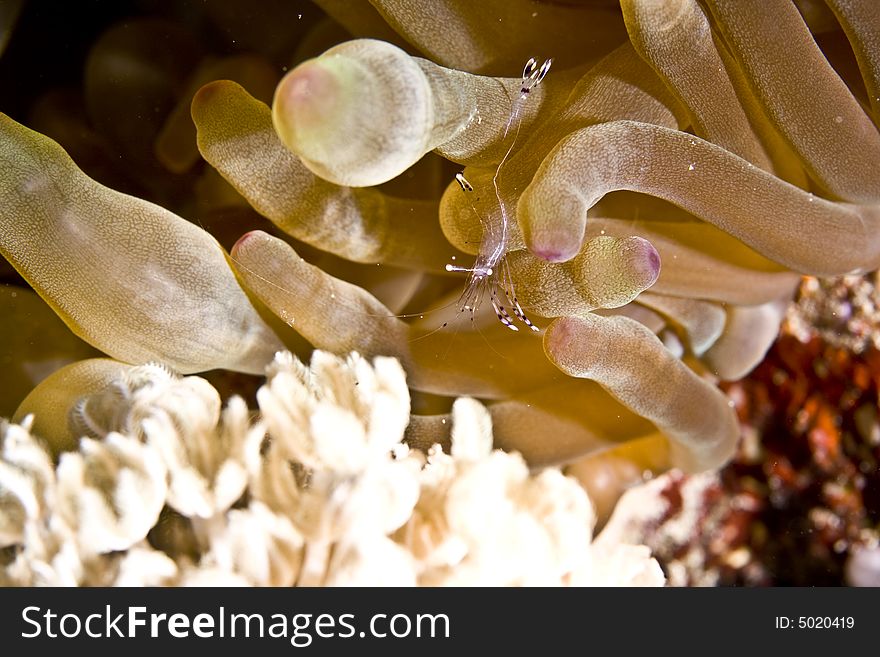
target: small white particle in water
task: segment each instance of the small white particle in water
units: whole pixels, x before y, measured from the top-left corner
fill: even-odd
[[[333,293],[331,293],[330,297],[332,298],[330,299],[335,299],[335,294]]]
[[[298,14],[298,19],[302,19],[302,14]]]
[[[839,124],[842,123],[843,119],[843,117],[841,116],[836,116],[834,119],[835,123]]]
[[[689,164],[688,169],[689,171],[693,171],[695,169],[695,165],[696,164],[693,163]]]
[[[531,15],[532,19],[533,18],[537,17],[538,13],[537,12],[533,12]]]
[[[456,258],[456,256],[454,255],[450,257],[452,258],[450,259],[455,260]]]
[[[606,229],[602,229],[600,232],[601,235],[604,235],[606,231],[604,230]]]
[[[441,418],[441,423],[444,424],[446,424],[446,420],[444,417],[442,420]]]

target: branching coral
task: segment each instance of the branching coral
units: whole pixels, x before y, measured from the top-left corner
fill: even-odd
[[[552,468],[532,475],[520,456],[492,450],[491,420],[482,404],[462,397],[454,405],[451,455],[436,446],[425,455],[401,443],[411,408],[403,368],[392,358],[376,358],[372,365],[355,353],[344,359],[316,350],[308,367],[287,352],[278,353],[258,394],[261,418],[252,422],[242,399],[234,396],[221,414],[218,394],[203,378],[175,376],[155,365],[132,367],[102,390],[81,399],[77,416],[87,430],[102,439],[85,438],[54,467],[50,455],[31,432],[31,415],[20,424],[0,424],[0,544],[8,558],[0,572],[2,584],[174,584],[331,585],[568,584],[663,585],[663,576],[645,548],[591,537],[595,519],[589,499],[576,482]],[[177,521],[162,522],[176,512]]]
[[[119,113],[111,94],[100,94],[107,54],[120,48],[126,62],[149,58],[149,25],[124,44],[108,36],[93,53],[87,81],[91,120],[125,153],[151,143],[149,162],[131,161],[140,184],[183,216],[194,216],[192,201],[181,202],[187,183],[196,184],[197,208],[245,219],[224,231],[238,241],[228,254],[204,231],[168,210],[110,190],[85,177],[55,143],[3,116],[0,150],[5,172],[0,180],[0,251],[80,337],[127,366],[157,360],[185,373],[217,368],[259,373],[279,348],[302,345],[271,313],[318,349],[398,357],[428,414],[412,417],[407,436],[413,445],[448,444],[450,398],[468,394],[488,400],[497,447],[520,451],[531,464],[568,462],[603,451],[577,471],[607,474],[605,492],[620,489],[644,470],[717,468],[732,454],[738,431],[730,405],[713,384],[744,375],[764,357],[802,273],[831,276],[880,266],[877,100],[879,63],[875,11],[865,3],[828,0],[833,14],[803,19],[794,2],[635,0],[576,7],[552,3],[377,0],[345,15],[336,1],[317,2],[353,36],[387,38],[346,40],[316,57],[315,43],[344,31],[327,23],[301,43],[292,68],[276,87],[271,108],[262,102],[272,69],[261,58],[210,61],[180,33],[173,47],[186,55],[186,71],[167,71],[155,63],[150,98],[167,110],[165,120],[107,128],[107,117]],[[504,292],[527,310],[542,334],[514,334],[495,321],[490,302],[459,298],[460,283],[445,270],[504,233],[503,260]],[[81,395],[93,393],[101,376],[85,365],[88,376],[51,379],[32,393],[15,418],[34,411],[55,449],[69,448],[79,436],[61,416],[45,419],[50,393],[70,407]],[[519,68],[531,56],[554,57],[553,72],[520,103]],[[208,508],[218,497],[221,462],[215,462],[186,488]],[[228,546],[277,512],[269,503],[228,531]],[[449,161],[462,167],[473,193],[463,193],[455,182]],[[204,82],[191,100],[196,139],[182,118],[192,92]],[[166,186],[153,179],[159,163],[175,174]],[[594,21],[586,42],[571,25]],[[212,169],[199,170],[193,144]],[[289,532],[271,540],[296,543]]]

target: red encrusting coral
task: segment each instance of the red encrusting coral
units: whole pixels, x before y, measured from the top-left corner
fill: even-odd
[[[880,388],[880,351],[872,347],[858,355],[814,337],[807,344],[783,334],[761,364],[746,379],[723,386],[734,402],[744,432],[734,461],[701,486],[683,475],[670,476],[662,493],[667,509],[650,527],[648,540],[673,583],[735,585],[844,585],[845,564],[853,548],[877,545],[880,516],[880,428],[877,411]],[[685,538],[671,528],[689,515],[694,524]],[[695,489],[697,500],[687,499]]]

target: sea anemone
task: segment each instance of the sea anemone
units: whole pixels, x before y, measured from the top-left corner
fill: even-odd
[[[209,22],[252,43],[290,18],[291,31],[248,59],[226,47],[218,60],[184,29],[154,19],[124,24],[105,34],[91,52],[85,78],[85,114],[59,118],[59,97],[43,98],[37,123],[87,157],[82,166],[95,176],[175,210],[108,188],[83,173],[59,144],[4,115],[0,119],[0,252],[78,337],[113,359],[83,361],[38,384],[13,415],[62,451],[78,444],[70,413],[130,365],[157,361],[183,374],[221,369],[258,375],[283,348],[394,357],[401,362],[416,401],[406,437],[412,446],[449,445],[451,400],[466,394],[487,401],[497,448],[520,452],[532,466],[570,463],[606,515],[615,497],[634,479],[675,466],[692,472],[719,467],[732,455],[739,432],[732,403],[715,385],[745,375],[768,351],[802,273],[824,276],[869,271],[880,266],[877,111],[880,106],[880,60],[872,33],[880,18],[873,4],[829,0],[827,12],[810,3],[709,0],[624,0],[620,3],[493,2],[378,0],[356,5],[320,0],[325,18],[310,4],[236,24],[235,10],[206,9]],[[449,273],[502,233],[506,236],[492,299],[459,298],[462,281]],[[523,99],[519,72],[530,56],[553,57],[552,71]],[[539,331],[512,331],[495,320],[497,302],[523,308]],[[271,107],[264,102],[280,60],[296,63],[275,88]],[[106,154],[117,153],[128,166],[122,180]],[[463,193],[453,178],[460,168],[473,193]],[[165,54],[156,54],[158,33],[167,34]],[[83,357],[72,348],[57,364]]]

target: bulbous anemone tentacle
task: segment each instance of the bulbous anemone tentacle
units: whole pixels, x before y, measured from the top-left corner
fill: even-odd
[[[676,466],[691,472],[718,467],[732,456],[739,433],[739,428],[731,404],[719,390],[696,375],[680,361],[673,357],[656,336],[641,324],[626,317],[603,317],[589,315],[582,317],[566,317],[555,320],[547,329],[544,340],[545,350],[549,359],[566,374],[595,381],[633,412],[651,421],[670,439],[671,459]]]
[[[732,152],[766,170],[771,170],[771,159],[752,126],[749,118],[738,100],[736,92],[714,40],[707,17],[696,0],[624,0],[621,5],[631,41],[641,57],[650,64],[688,110],[693,131],[698,135]]]
[[[645,481],[646,475],[661,474],[670,469],[668,440],[659,432],[642,438],[630,441],[602,452],[584,457],[568,465],[565,470],[566,474],[577,478],[587,491],[596,508],[596,513],[600,523],[604,523],[615,509],[619,499],[627,490]]]
[[[720,337],[705,353],[704,361],[709,369],[722,380],[739,380],[759,364],[776,339],[789,302],[786,298],[755,306],[735,306],[728,309],[725,327]]]
[[[634,414],[594,382],[567,378],[566,380],[515,395],[489,405],[495,446],[506,451],[520,452],[532,466],[566,463],[581,456],[612,448],[657,432],[649,421]],[[427,450],[435,442],[442,442],[442,437],[448,433],[451,419],[448,414],[427,416],[415,414],[407,434],[409,443]]]
[[[721,335],[725,325],[726,314],[722,306],[714,302],[689,298],[672,297],[653,293],[646,293],[639,296],[639,303],[648,307],[660,313],[667,318],[682,331],[686,338],[691,352],[696,356],[701,356]]]
[[[20,13],[24,5],[24,0],[11,0],[4,4],[0,11],[0,55],[2,55],[9,41]]]
[[[685,110],[627,41],[582,75],[554,113],[549,114],[535,130],[521,130],[520,145],[511,154],[497,180],[502,198],[512,207],[531,180],[536,169],[557,143],[573,131],[594,124],[617,120],[631,120],[677,128],[684,127],[688,120]],[[469,162],[465,174],[476,190],[475,199],[462,195],[457,183],[451,182],[442,196],[440,206],[440,222],[446,238],[465,253],[476,253],[479,247],[482,229],[473,209],[487,216],[496,211],[491,191],[496,170],[480,161]],[[544,89],[548,95],[561,93],[552,86],[559,80],[555,73],[535,89],[535,94]],[[510,248],[516,250],[525,247],[518,226],[511,227]],[[531,97],[524,107],[524,111],[533,105]]]
[[[175,107],[168,116],[155,142],[155,152],[158,159],[168,170],[177,173],[184,173],[195,165],[200,159],[196,138],[195,126],[191,117],[191,100],[201,87],[215,80],[232,80],[249,90],[257,98],[266,102],[270,100],[278,81],[278,77],[273,66],[268,60],[254,54],[242,54],[222,58],[216,61],[210,59],[200,64],[193,74],[184,92]]]
[[[228,266],[227,255],[213,237],[195,225],[154,204],[105,188],[82,173],[57,143],[0,114],[0,226],[0,251],[79,337],[109,355],[128,363],[163,362],[183,373],[220,368],[259,374],[282,344],[256,312]]]
[[[33,389],[21,403],[13,416],[13,422],[21,422],[29,413],[34,416],[33,432],[46,440],[52,453],[56,455],[64,451],[75,450],[80,436],[74,431],[69,413],[78,400],[102,390],[112,382],[122,378],[136,366],[104,358],[90,358],[73,363],[58,370],[45,379]]]
[[[844,30],[855,54],[867,93],[875,124],[880,128],[880,33],[877,28],[880,23],[880,3],[855,0],[826,0],[827,5],[831,8]]]
[[[452,249],[437,248],[445,242],[436,222],[430,219],[437,211],[437,202],[393,198],[373,189],[349,189],[324,181],[308,170],[296,156],[284,147],[274,131],[269,108],[249,95],[241,86],[228,81],[218,81],[205,86],[194,96],[192,113],[198,132],[198,145],[202,154],[251,205],[285,232],[306,243],[356,262],[381,263],[442,272]]]
[[[880,169],[875,165],[880,159],[880,133],[818,47],[794,3],[768,3],[761,0],[705,0],[716,26],[743,71],[753,91],[775,127],[800,157],[811,177],[833,197],[856,203],[877,203],[880,199]]]
[[[512,274],[517,281],[518,300],[525,307],[545,317],[586,314],[598,308],[619,307],[630,302],[656,281],[660,271],[660,259],[658,253],[648,241],[640,237],[622,237],[600,236],[586,242],[579,256],[566,263],[554,264],[536,258],[524,250],[513,252],[508,257]]]
[[[551,261],[566,261],[579,252],[587,224],[587,211],[606,193],[617,190],[637,191],[662,198],[733,235],[768,258],[800,272],[818,275],[836,275],[875,268],[880,261],[880,208],[831,202],[817,197],[783,181],[723,149],[686,133],[636,122],[619,121],[581,129],[559,143],[543,163],[518,203],[518,219],[526,244],[533,253]]]
[[[347,41],[300,65],[287,74],[276,89],[272,110],[274,126],[282,142],[302,160],[303,164],[321,178],[340,185],[360,187],[383,183],[402,173],[432,149],[457,162],[487,164],[503,156],[503,139],[508,107],[520,91],[521,79],[484,77],[441,67],[427,60],[412,57],[389,43],[368,39]],[[522,114],[524,125],[530,126],[542,112],[548,112],[545,89],[538,86]],[[563,88],[557,80],[555,98]]]
[[[531,464],[540,465],[565,463],[582,456],[599,452],[653,433],[657,431],[650,422],[632,412],[594,381],[570,380],[526,392],[490,405],[496,447],[511,451],[519,451]]]
[[[275,128],[282,142],[297,155],[306,167],[325,180],[338,184],[361,187],[383,183],[400,174],[436,145],[449,139],[463,123],[448,125],[436,120],[435,113],[441,97],[435,97],[426,77],[414,59],[398,48],[382,41],[366,39],[346,42],[296,67],[283,78],[275,92],[272,115]],[[463,108],[452,111],[467,120],[467,111]]]
[[[409,325],[395,316],[374,297],[360,287],[335,278],[305,261],[285,242],[259,231],[253,231],[242,237],[232,250],[234,264],[245,283],[268,307],[316,347],[340,353],[355,350],[366,356],[391,355],[400,359],[408,372],[408,384],[413,388],[440,394],[458,395],[465,394],[489,398],[503,397],[562,378],[543,356],[539,341],[506,331],[492,337],[491,350],[484,334],[476,331],[451,335],[436,328],[425,329]]]
[[[504,331],[497,335],[491,333],[491,348],[487,348],[486,331],[471,331],[450,335],[423,321],[409,326],[363,289],[335,278],[302,260],[288,244],[256,230],[244,236],[232,250],[234,264],[248,287],[282,319],[318,348],[343,352],[354,349],[365,355],[385,354],[399,357],[408,368],[410,386],[441,394],[468,394],[494,398],[542,386],[560,376],[544,359],[537,341]],[[607,237],[604,262],[599,259],[609,280],[584,276],[578,283],[582,300],[569,299],[573,303],[623,304],[644,289],[656,276],[658,263],[651,245],[639,238],[625,241]],[[616,282],[630,281],[619,290],[608,281]],[[525,287],[538,282],[526,282]]]
[[[33,388],[37,384],[56,369],[75,361],[100,356],[99,352],[76,337],[53,311],[36,293],[18,286],[0,284],[0,361],[3,364],[0,379],[0,417],[11,417],[17,407]]]
[[[580,63],[601,56],[626,38],[622,20],[613,7],[577,6],[572,3],[543,3],[539,6],[530,0],[486,0],[476,3],[466,0],[433,0],[429,2],[409,2],[405,0],[370,0],[372,4],[395,31],[426,55],[446,66],[488,75],[500,74],[522,65],[523,53],[539,53],[548,47],[548,39],[552,39],[553,55],[567,62]],[[569,29],[574,25],[590,26],[589,38],[584,38],[583,31]]]
[[[626,238],[636,235],[648,241],[656,249],[662,263],[660,274],[651,289],[667,295],[717,300],[728,303],[751,305],[764,303],[793,293],[800,280],[800,276],[757,253],[735,238],[712,225],[692,218],[684,220],[612,218],[591,216],[586,227],[586,244],[595,238],[606,236]],[[478,244],[481,227],[471,211],[471,215],[455,227],[454,232],[460,240],[466,233],[471,234],[470,241],[455,241],[458,248],[466,251],[474,243]],[[512,249],[509,257],[513,266],[519,268],[521,259],[525,258],[524,248]],[[551,298],[542,303],[555,303]],[[525,260],[531,262],[533,255]],[[587,267],[595,266],[584,262]],[[579,266],[572,265],[576,271]]]
[[[650,241],[660,255],[662,266],[659,277],[651,289],[655,293],[689,298],[713,300],[731,304],[754,305],[792,295],[801,277],[753,251],[738,240],[714,226],[701,221],[638,220],[598,217],[589,217],[586,233],[588,239],[603,235],[621,237],[636,234]]]
[[[597,309],[596,314],[606,317],[617,316],[624,316],[629,318],[642,324],[652,332],[658,334],[667,327],[667,320],[661,315],[638,302],[638,300],[617,308],[605,309]]]

